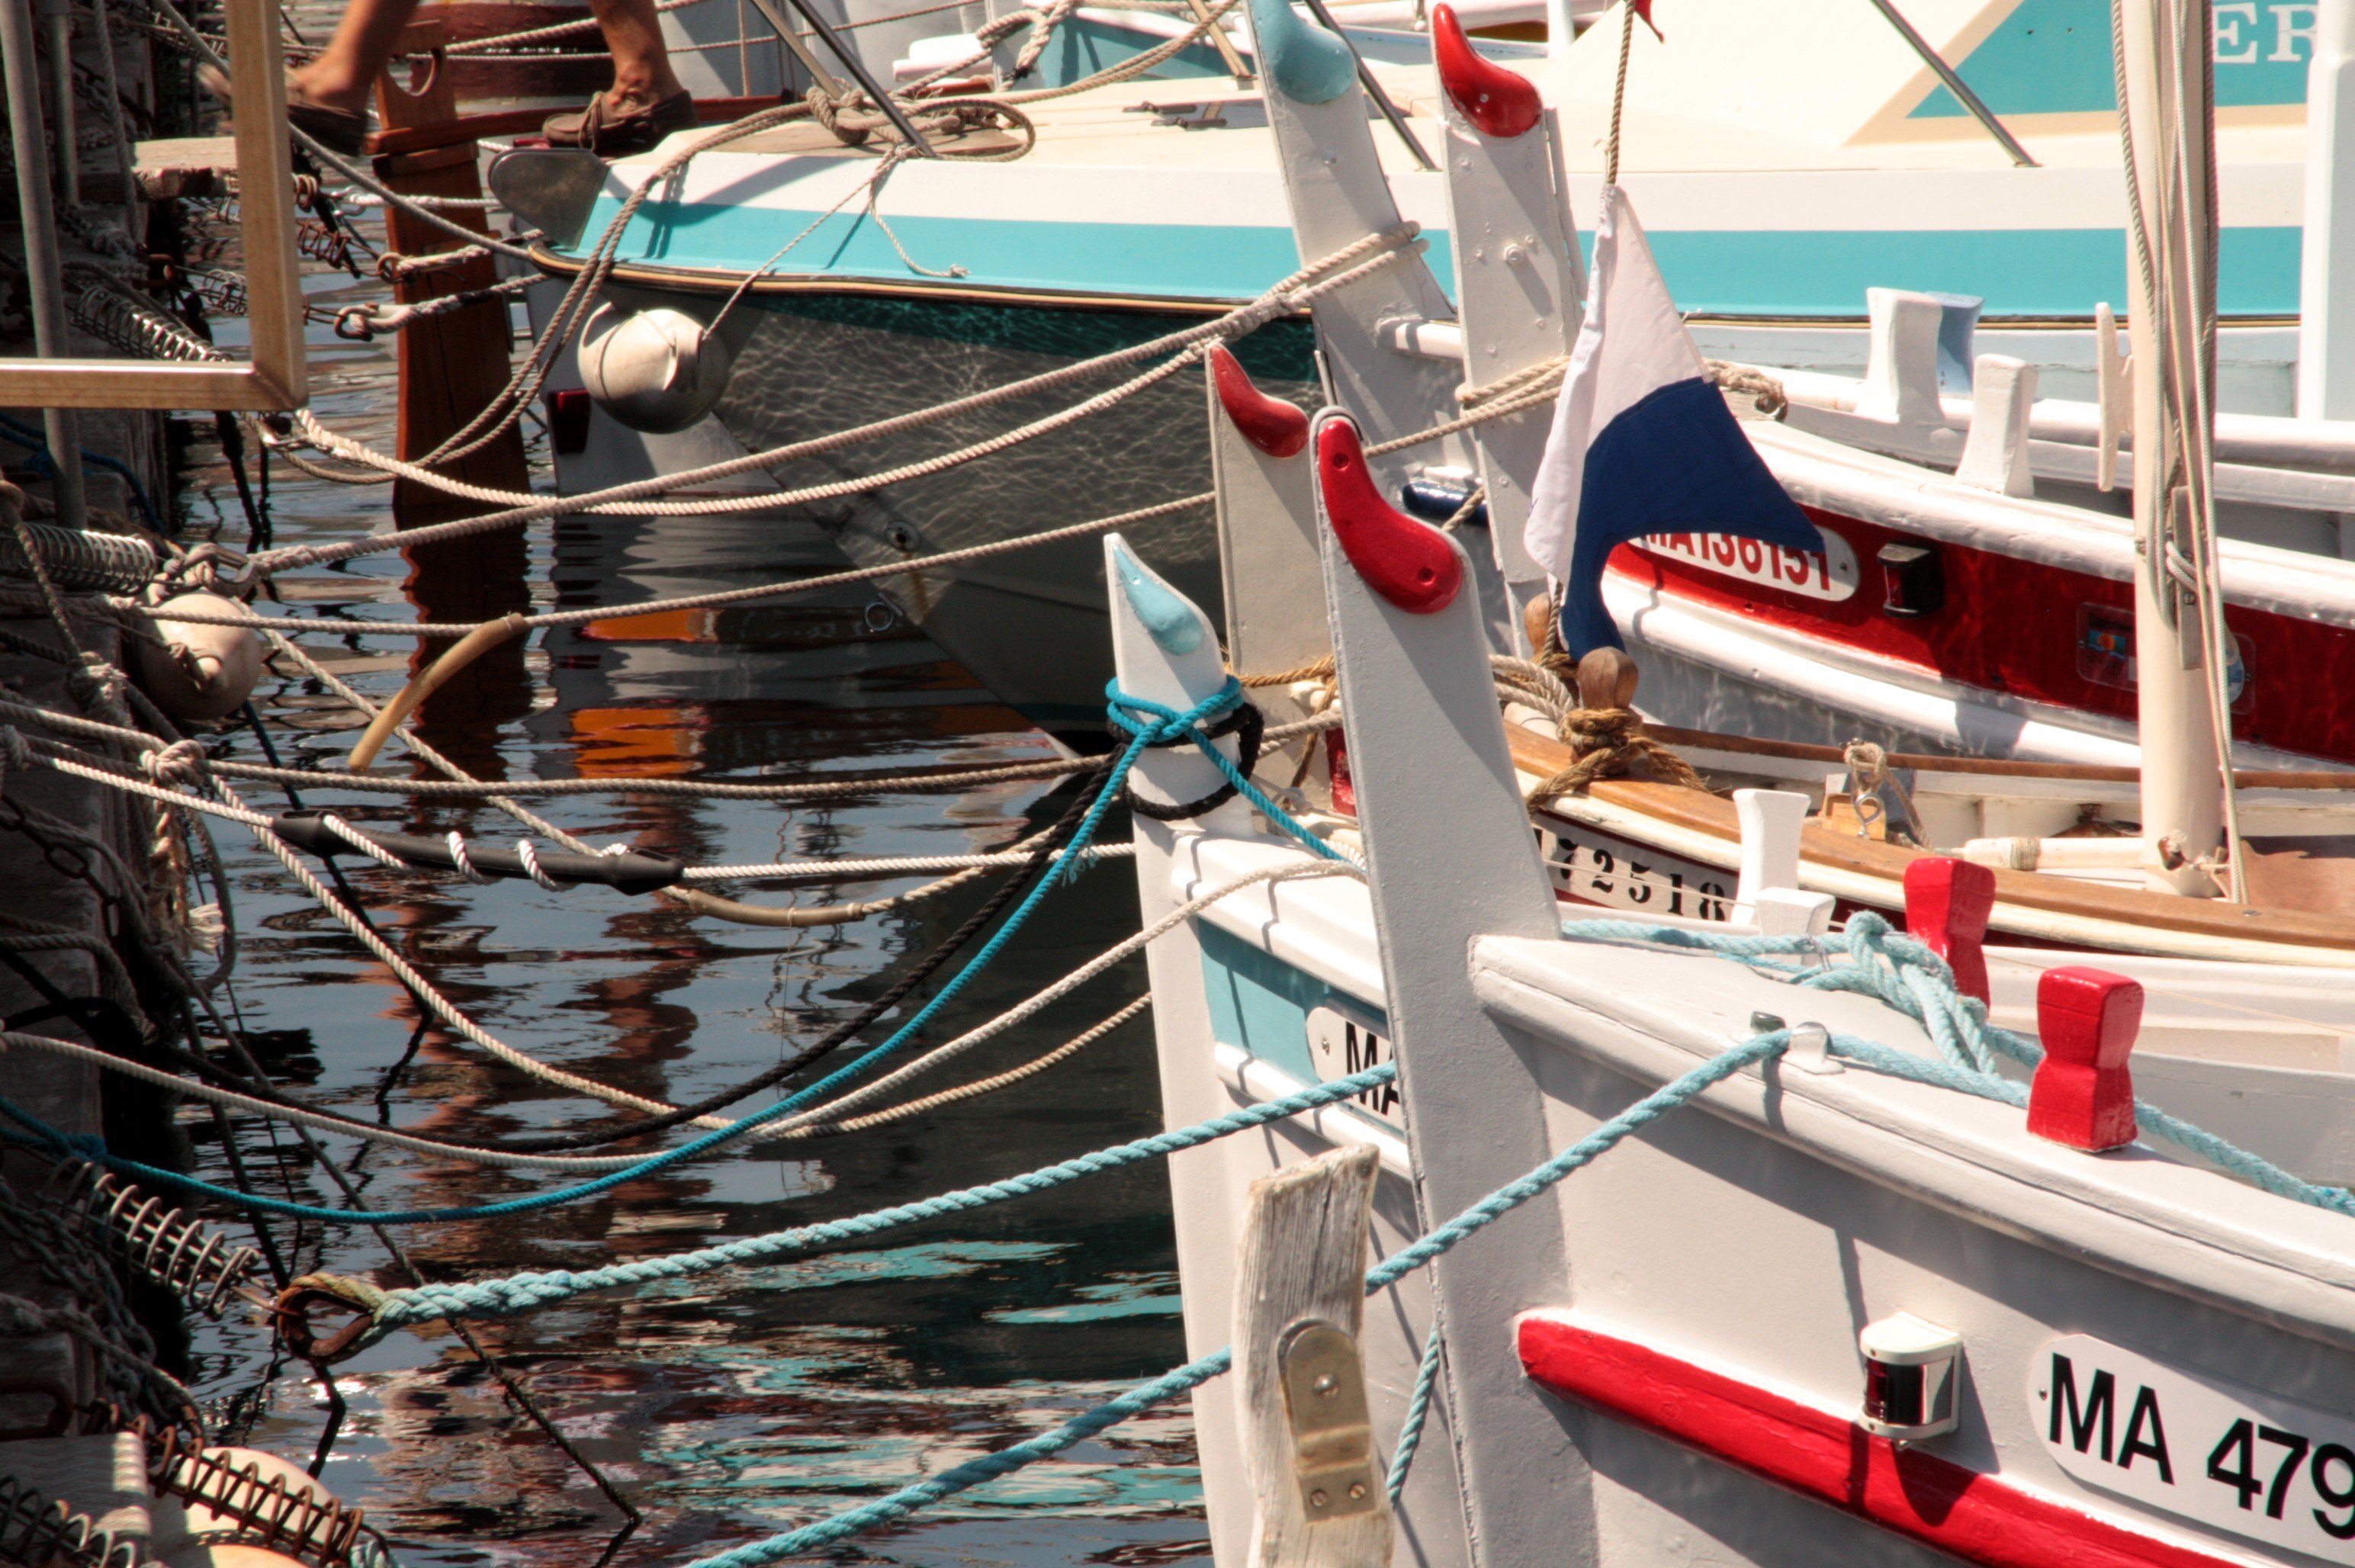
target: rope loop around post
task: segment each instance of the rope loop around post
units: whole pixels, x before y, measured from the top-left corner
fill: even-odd
[[[1127,763],[1136,753],[1182,740],[1193,742],[1225,776],[1233,794],[1214,798],[1198,808],[1206,810],[1239,794],[1277,828],[1288,834],[1320,858],[1350,865],[1360,864],[1307,829],[1248,778],[1250,763],[1241,767],[1221,752],[1202,721],[1226,713],[1244,703],[1241,682],[1230,674],[1220,690],[1183,711],[1121,691],[1116,680],[1106,683],[1109,724],[1134,738],[1114,775],[1115,782],[1124,781]]]
[[[1237,687],[1234,704],[1209,725],[1197,725],[1177,734],[1145,741],[1145,750],[1168,749],[1189,742],[1197,733],[1207,741],[1234,734],[1239,741],[1235,771],[1247,777],[1258,763],[1266,726],[1264,711],[1241,697]],[[1124,778],[1121,797],[1133,813],[1157,821],[1176,821],[1199,817],[1237,797],[1239,784],[1231,777],[1209,795],[1193,801],[1164,805],[1145,799],[1135,793],[1132,780]],[[1133,738],[1136,732],[1115,720],[1107,721],[1116,735],[1125,729]]]

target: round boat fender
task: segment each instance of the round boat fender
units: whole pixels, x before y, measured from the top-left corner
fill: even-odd
[[[133,672],[141,688],[174,720],[214,720],[236,712],[248,699],[261,676],[266,647],[260,635],[246,627],[174,621],[173,611],[199,612],[219,616],[238,615],[244,607],[218,594],[198,592],[175,596],[149,612],[158,641],[133,640]]]
[[[151,1503],[152,1535],[146,1555],[167,1568],[305,1568],[296,1557],[260,1543],[270,1537],[231,1512],[166,1494]],[[265,1452],[236,1447],[207,1447],[205,1456],[229,1466],[241,1479],[221,1498],[269,1514],[291,1514],[287,1499],[299,1499],[321,1511],[336,1510],[338,1499],[324,1484],[295,1465]]]
[[[579,355],[582,382],[598,405],[619,422],[640,432],[660,434],[682,431],[709,414],[725,390],[732,367],[733,352],[693,316],[666,306],[627,313],[610,303],[600,305],[584,326]]]

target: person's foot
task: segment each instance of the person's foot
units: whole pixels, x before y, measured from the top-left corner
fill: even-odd
[[[291,78],[286,84],[286,112],[288,122],[332,151],[350,157],[361,155],[368,132],[368,115],[362,111],[340,108],[313,100]],[[233,110],[233,99],[228,76],[214,67],[206,64],[197,72],[201,85]]]
[[[544,123],[543,133],[551,146],[582,148],[609,158],[648,151],[677,132],[694,129],[698,123],[692,94],[682,89],[647,106],[614,99],[610,91],[597,94],[582,112],[552,116]]]

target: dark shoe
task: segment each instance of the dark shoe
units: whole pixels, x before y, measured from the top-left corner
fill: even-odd
[[[609,106],[605,93],[598,93],[582,112],[550,117],[543,125],[543,133],[550,146],[585,149],[609,158],[649,151],[676,132],[695,129],[699,123],[691,94],[684,89],[649,108],[617,113]]]
[[[290,80],[286,87],[286,113],[289,123],[333,151],[348,157],[362,155],[368,132],[368,117],[361,112],[337,109],[312,101]],[[216,68],[206,64],[197,71],[199,82],[223,103],[234,108],[229,78]]]

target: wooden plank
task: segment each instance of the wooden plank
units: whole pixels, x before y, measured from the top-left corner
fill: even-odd
[[[2217,901],[2133,890],[2030,872],[1998,870],[1998,903],[2094,920],[2211,935],[2234,941],[2355,949],[2355,919],[2272,908],[2253,909]],[[1739,843],[1739,828],[1732,802],[1710,794],[1642,780],[1604,780],[1591,787],[1592,797],[1679,828]],[[1803,831],[1803,863],[1888,880],[1902,887],[1905,867],[1926,852],[1845,834],[1815,821]],[[1574,752],[1563,743],[1516,726],[1507,731],[1517,766],[1546,777],[1568,764]]]
[[[303,392],[265,381],[248,366],[218,363],[160,363],[107,359],[0,359],[0,406],[30,408],[277,411],[301,406]]]
[[[1177,1152],[1167,1161],[1188,1354],[1197,1358],[1232,1343],[1231,1275],[1239,1256],[1234,1230],[1245,1200],[1241,1172],[1263,1174],[1266,1148],[1258,1139],[1238,1136]],[[1215,629],[1208,618],[1130,555],[1121,535],[1111,534],[1103,544],[1112,645],[1120,690],[1183,711],[1220,689],[1226,679]],[[1214,1072],[1216,1035],[1197,922],[1184,922],[1147,946],[1144,956],[1152,995],[1164,1125],[1173,1129],[1232,1111],[1235,1104]],[[1237,1432],[1238,1380],[1228,1375],[1209,1381],[1192,1395],[1196,1430],[1208,1435],[1199,1447],[1205,1511],[1220,1563],[1241,1564],[1255,1512],[1241,1443],[1230,1440]],[[1181,897],[1172,880],[1176,860],[1189,850],[1197,823],[1157,820],[1139,814],[1132,827],[1139,917],[1149,926],[1170,912]],[[1221,780],[1218,771],[1189,744],[1145,752],[1131,776],[1132,788],[1156,801],[1199,799]],[[1183,616],[1164,620],[1161,638],[1146,626],[1129,590],[1132,569],[1148,603],[1156,588],[1190,612],[1193,636],[1183,635]],[[1251,832],[1251,807],[1231,801],[1201,819],[1213,832]],[[1235,740],[1213,742],[1232,755]]]
[[[146,363],[116,359],[0,359],[0,405],[36,408],[280,411],[299,407],[307,400],[307,376],[289,144],[281,85],[284,69],[274,6],[264,0],[227,0],[224,10],[232,62],[232,86],[240,99],[260,108],[238,117],[234,141],[238,163],[247,172],[240,217],[250,310],[250,362],[246,365]]]
[[[1206,362],[1205,370],[1229,658],[1233,668],[1252,674],[1273,674],[1306,667],[1330,656],[1330,634],[1323,613],[1323,572],[1317,540],[1310,462],[1304,447],[1286,453],[1266,452],[1241,429],[1223,405],[1220,377],[1231,378],[1231,390],[1246,404],[1241,367],[1220,348]],[[1305,711],[1283,687],[1262,687],[1251,694],[1273,726],[1305,717]],[[1299,758],[1318,747],[1312,733],[1265,758],[1261,768],[1280,786],[1294,778]],[[1305,443],[1306,416],[1300,415],[1299,434]]]
[[[1335,1150],[1252,1182],[1247,1199],[1234,1306],[1236,1375],[1241,1382],[1241,1433],[1257,1503],[1250,1562],[1261,1568],[1378,1568],[1391,1559],[1392,1520],[1372,1442],[1357,1342],[1362,1329],[1369,1229],[1380,1154],[1370,1146]]]
[[[415,462],[464,428],[499,395],[510,380],[512,329],[506,303],[493,300],[416,322],[399,335],[399,456]],[[439,23],[412,23],[403,35],[403,54],[425,53],[428,64],[407,84],[389,70],[376,83],[379,119],[389,129],[448,125],[457,118],[454,94],[444,69]],[[374,161],[377,175],[401,195],[476,199],[483,194],[473,156],[382,155]],[[529,479],[520,432],[512,425],[488,444],[439,471],[474,484],[511,491],[528,490]],[[400,304],[415,304],[490,285],[497,280],[495,261],[486,255],[454,266],[396,278],[393,297]],[[408,528],[478,514],[489,507],[401,479],[393,485],[396,526]],[[384,215],[390,249],[405,256],[424,257],[457,250],[464,242],[448,231],[393,207]],[[488,216],[479,209],[451,208],[444,215],[459,226],[489,236]]]
[[[219,401],[183,405],[201,408],[297,407],[308,400],[304,310],[293,187],[292,155],[282,89],[284,63],[277,5],[267,0],[228,0],[224,6],[234,92],[246,108],[235,117],[234,137],[240,176],[240,225],[248,300],[251,370],[257,381],[281,400],[273,405]]]
[[[387,127],[370,135],[365,147],[371,155],[410,153],[484,138],[538,134],[551,112],[547,108],[487,112],[448,119],[445,123]],[[729,124],[758,111],[777,106],[773,96],[698,99],[696,106],[698,124]],[[838,145],[838,140],[829,135],[827,140]]]

